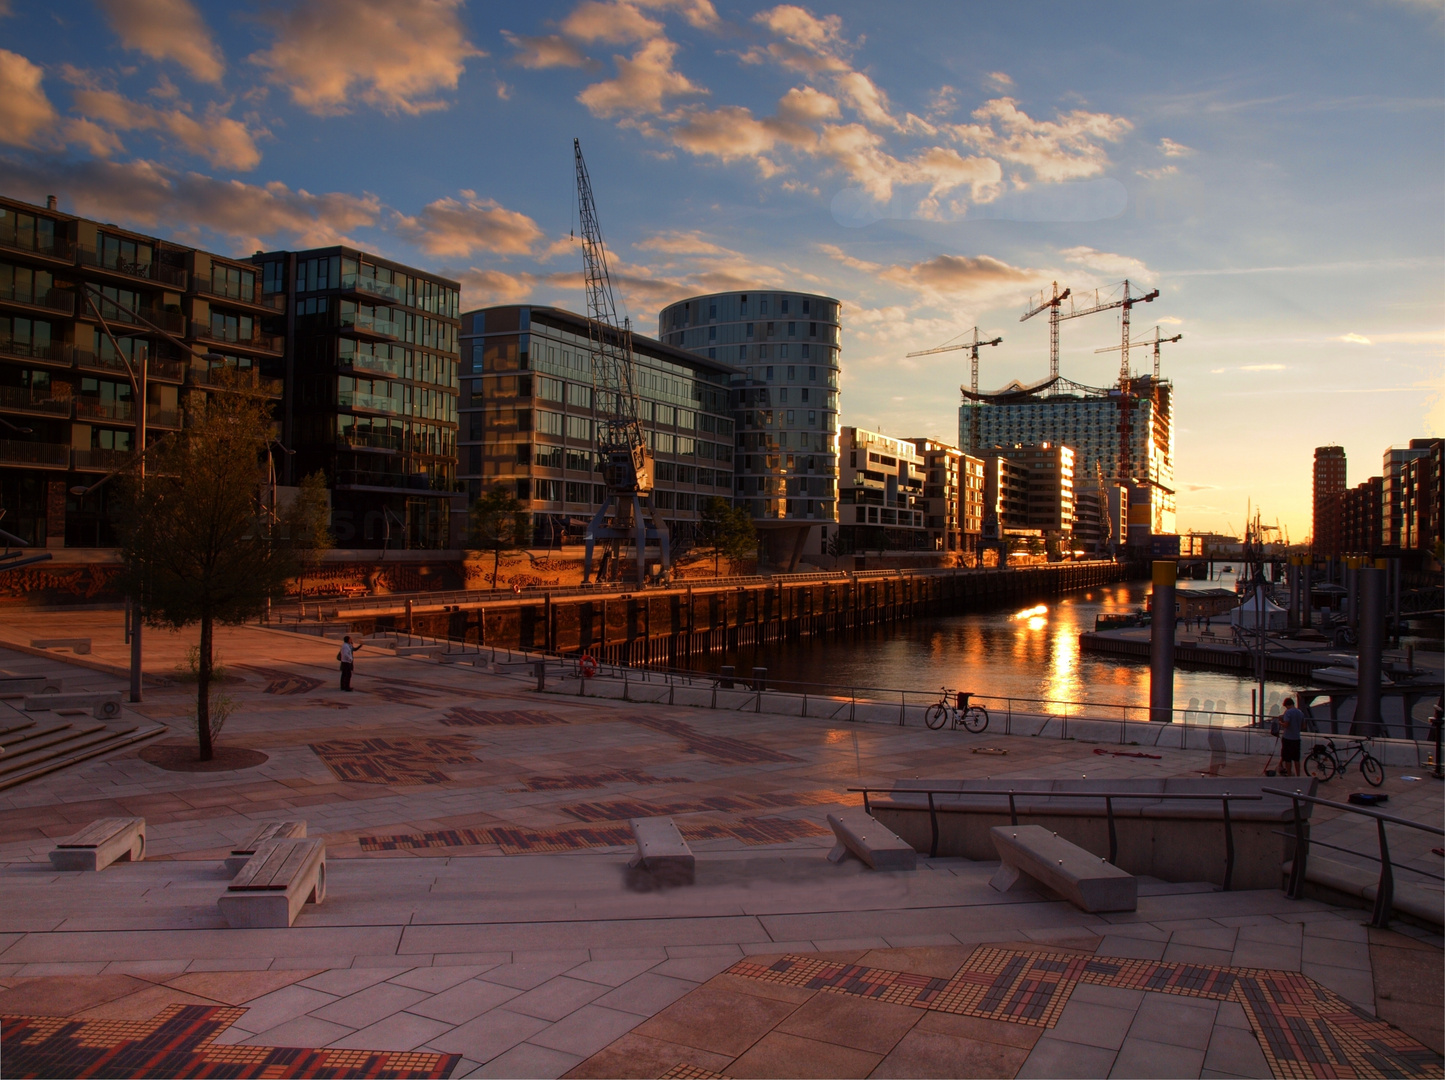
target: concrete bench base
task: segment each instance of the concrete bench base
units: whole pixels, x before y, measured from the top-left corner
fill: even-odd
[[[85,829],[57,845],[49,854],[53,869],[71,871],[98,871],[119,860],[141,861],[145,853],[145,822],[143,818],[108,818],[95,821]]]
[[[990,884],[999,891],[1007,891],[1017,883],[1021,875],[1026,875],[1088,913],[1134,911],[1137,907],[1137,879],[1102,859],[1039,826],[1006,826],[991,828],[991,835],[1002,864]]]
[[[230,854],[225,860],[226,870],[233,876],[239,873],[261,844],[271,839],[304,839],[307,835],[307,826],[305,820],[285,820],[264,823],[256,827]]]
[[[29,695],[24,700],[24,710],[28,712],[67,709],[96,710],[115,710],[106,714],[118,717],[123,694],[119,691],[97,692],[42,693]]]
[[[0,676],[0,698],[60,693],[63,687],[62,679],[46,676]]]
[[[438,646],[434,645],[420,645],[398,646],[394,647],[394,654],[399,657],[405,657],[423,655],[428,656],[437,651]]]
[[[325,845],[320,839],[274,839],[262,842],[218,902],[222,915],[230,926],[236,928],[285,928],[291,926],[305,903],[322,903],[326,890]]]
[[[628,863],[630,869],[645,869],[657,878],[676,884],[691,884],[695,877],[695,857],[671,818],[650,818],[646,819],[632,819],[630,823],[637,846],[637,852]]]
[[[69,648],[76,654],[89,654],[91,650],[92,638],[44,638],[42,639],[31,639],[29,647],[44,649]]]
[[[827,857],[830,862],[837,863],[851,853],[874,870],[916,870],[917,854],[913,848],[861,809],[854,808],[827,814],[827,820],[838,841]]]

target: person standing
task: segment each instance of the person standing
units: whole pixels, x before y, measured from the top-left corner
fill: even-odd
[[[354,658],[355,650],[360,648],[360,645],[353,646],[351,636],[346,635],[337,656],[340,666],[340,690],[347,692],[352,691],[351,681],[354,668]]]
[[[1285,709],[1280,718],[1280,759],[1282,776],[1301,776],[1301,741],[1305,718],[1304,713],[1296,706],[1293,698],[1287,697],[1281,702]]]

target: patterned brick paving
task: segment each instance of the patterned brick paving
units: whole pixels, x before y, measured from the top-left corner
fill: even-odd
[[[699,754],[719,763],[740,764],[791,763],[801,760],[791,755],[752,743],[727,737],[704,734],[686,723],[666,717],[635,715],[627,715],[620,718],[640,726],[675,737],[682,741],[686,752]]]
[[[407,850],[469,846],[498,846],[504,854],[551,853],[602,847],[627,846],[635,843],[631,829],[626,823],[561,829],[535,830],[507,827],[475,829],[469,828],[384,836],[361,836],[359,842],[362,851]],[[827,829],[803,820],[772,818],[751,818],[732,823],[684,823],[679,826],[685,838],[691,841],[719,839],[733,839],[749,844],[783,843],[827,833]]]
[[[567,724],[568,720],[551,713],[534,710],[485,711],[461,706],[450,709],[439,721],[442,725],[464,727],[509,726],[537,726]]]
[[[817,790],[797,793],[766,793],[754,795],[719,795],[654,803],[626,800],[570,804],[559,807],[562,812],[585,822],[596,822],[641,817],[665,816],[704,812],[737,813],[751,810],[833,804],[852,805],[862,799],[842,792]]]
[[[690,783],[691,779],[687,777],[657,777],[638,770],[622,770],[608,772],[534,776],[523,779],[522,791],[556,791],[583,790],[602,787],[611,784],[630,783],[640,785],[675,784]]]
[[[1302,974],[1292,972],[978,948],[951,978],[938,978],[789,955],[767,966],[743,960],[728,970],[737,976],[806,989],[856,995],[894,1004],[1047,1028],[1054,1026],[1075,986],[1081,983],[1238,1002],[1246,1010],[1274,1076],[1303,1079],[1359,1077],[1440,1077],[1440,1057],[1401,1031],[1372,1016]]]
[[[214,1038],[244,1014],[246,1009],[178,1004],[167,1007],[148,1021],[130,1021],[3,1015],[5,1076],[15,1077],[213,1077],[282,1079],[295,1077],[440,1078],[449,1076],[461,1056],[435,1053],[213,1045]]]
[[[323,680],[278,669],[254,665],[237,665],[243,670],[254,672],[268,680],[263,692],[268,694],[285,696],[305,694],[323,685]]]
[[[430,738],[372,738],[344,739],[311,744],[311,748],[338,779],[351,782],[379,784],[435,784],[447,782],[452,778],[436,767],[442,765],[479,763],[471,752],[471,741],[462,735]]]

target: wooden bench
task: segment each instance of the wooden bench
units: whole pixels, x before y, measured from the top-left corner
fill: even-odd
[[[874,870],[915,870],[917,855],[912,847],[860,808],[851,808],[827,815],[827,820],[837,839],[837,843],[827,857],[830,862],[837,863],[851,853]]]
[[[325,843],[319,839],[279,838],[263,841],[243,866],[235,879],[218,901],[221,912],[230,926],[240,928],[285,928],[291,925],[305,903],[322,903],[326,892]]]
[[[29,647],[42,649],[69,648],[76,654],[90,654],[92,638],[43,638],[41,639],[31,639]]]
[[[59,843],[48,855],[55,870],[98,871],[119,860],[140,861],[145,857],[145,819],[137,818],[109,818],[96,820],[80,832]]]
[[[695,857],[671,818],[631,819],[630,824],[637,846],[637,852],[629,862],[629,867],[635,869],[641,867],[655,876],[676,883],[692,883],[695,872]]]
[[[238,846],[232,849],[225,861],[226,870],[233,876],[239,873],[261,844],[271,839],[305,839],[308,833],[305,820],[283,820],[262,823],[254,828]]]
[[[1134,911],[1137,907],[1137,878],[1040,826],[1003,826],[991,828],[992,839],[1002,863],[990,883],[998,891],[1008,891],[1018,882],[1021,875],[1026,875],[1086,912]]]

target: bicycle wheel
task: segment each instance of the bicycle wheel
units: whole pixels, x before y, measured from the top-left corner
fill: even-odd
[[[1366,752],[1362,757],[1360,764],[1360,770],[1365,780],[1372,786],[1379,787],[1383,782],[1384,776],[1383,767],[1379,761]]]
[[[984,731],[988,727],[989,717],[986,709],[977,705],[969,707],[962,719],[964,727],[970,732],[977,733]]]
[[[934,704],[925,715],[925,721],[928,728],[936,730],[944,726],[948,716],[948,710],[944,704]]]
[[[1307,756],[1304,763],[1304,771],[1309,776],[1325,782],[1333,778],[1337,770],[1336,760],[1321,747],[1316,747]]]

